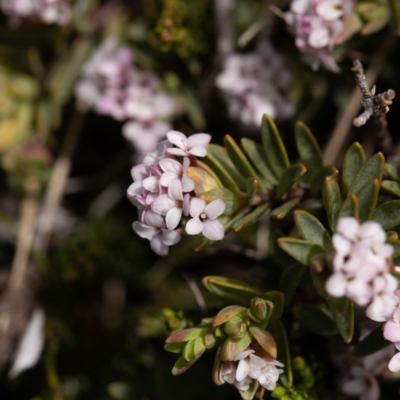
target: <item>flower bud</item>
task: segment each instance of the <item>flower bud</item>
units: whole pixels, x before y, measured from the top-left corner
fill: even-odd
[[[272,312],[273,306],[271,302],[263,300],[263,299],[259,297],[256,297],[251,300],[251,304],[249,309],[248,310],[248,316],[256,322],[263,322],[269,319],[270,316]]]
[[[197,197],[201,194],[217,188],[219,187],[217,181],[207,172],[203,169],[198,167],[187,167],[187,173],[188,177],[195,183],[195,187],[194,191]]]
[[[242,318],[238,316],[234,316],[228,321],[224,324],[224,332],[230,336],[239,338],[243,337],[246,332],[247,329],[246,324]]]

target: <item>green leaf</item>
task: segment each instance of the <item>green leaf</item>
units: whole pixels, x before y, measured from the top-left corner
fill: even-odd
[[[185,359],[185,360],[190,362],[191,361],[198,359],[204,352],[206,348],[205,347],[204,339],[203,337],[199,337],[191,341],[187,342],[183,350],[182,355]]]
[[[181,354],[183,350],[186,345],[186,342],[181,342],[177,343],[167,343],[164,345],[164,349],[169,352],[174,353]]]
[[[205,333],[207,329],[205,328],[189,328],[175,333],[171,335],[166,339],[166,343],[176,343],[192,341],[192,340],[196,339],[201,336]]]
[[[382,204],[376,208],[372,215],[372,219],[380,223],[384,230],[388,230],[400,224],[400,200],[392,200],[394,201],[389,201]]]
[[[264,114],[262,121],[262,126],[261,131],[262,141],[263,147],[267,157],[266,159],[271,170],[273,170],[276,176],[280,178],[286,169],[287,170],[290,166],[289,159],[281,138],[274,122],[268,115]]]
[[[321,192],[323,186],[325,181],[326,177],[335,177],[338,175],[338,171],[335,167],[331,165],[327,165],[320,169],[315,176],[315,178],[313,181],[311,188],[311,193],[312,195],[316,195]]]
[[[326,178],[323,187],[322,194],[322,198],[324,206],[326,210],[328,222],[330,227],[333,232],[335,229],[339,212],[341,208],[341,194],[340,189],[338,183],[334,179]]]
[[[270,207],[270,204],[266,203],[266,204],[261,205],[256,208],[250,213],[246,215],[242,218],[237,221],[233,226],[234,231],[238,232],[249,226],[250,226],[258,221]]]
[[[284,372],[280,376],[280,380],[286,387],[291,388],[293,384],[293,376],[291,362],[291,357],[289,344],[285,328],[280,320],[271,320],[271,321],[268,327],[269,330],[276,342],[277,348],[277,359],[284,364]]]
[[[383,180],[381,184],[382,189],[383,189],[388,192],[397,197],[400,197],[400,185],[398,182],[390,180]]]
[[[338,218],[348,217],[349,216],[354,217],[358,217],[359,209],[358,200],[355,194],[351,194],[350,196],[345,199],[340,210]]]
[[[316,173],[324,166],[324,162],[322,154],[317,142],[314,136],[308,127],[302,122],[297,122],[295,129],[295,137],[297,149],[301,159],[307,169],[307,172],[303,178],[304,182],[310,183],[314,180]]]
[[[266,155],[264,150],[262,146],[247,138],[242,138],[241,143],[243,148],[248,157],[255,167],[259,172],[266,180],[272,184],[277,184],[278,180],[276,175],[268,165],[266,161]]]
[[[361,3],[356,6],[356,10],[364,21],[366,21],[360,33],[363,35],[369,35],[379,31],[387,24],[390,18],[389,8],[388,10],[387,4],[378,2],[364,2],[366,3]]]
[[[388,346],[391,343],[384,339],[381,325],[374,330],[370,333],[360,342],[356,345],[353,351],[352,356],[355,358],[362,358],[369,355],[374,353]]]
[[[276,343],[274,339],[270,333],[259,327],[255,325],[250,325],[248,329],[261,347],[266,353],[274,359],[276,359],[277,355],[277,348]]]
[[[392,28],[395,34],[399,36],[400,34],[400,3],[396,0],[389,0],[390,14],[392,18]]]
[[[331,238],[329,234],[319,220],[308,212],[302,210],[298,210],[294,212],[294,217],[296,225],[299,231],[303,238],[308,241],[323,247],[329,251],[332,247],[332,242]]]
[[[272,217],[276,219],[282,219],[298,204],[298,200],[291,200],[284,203],[278,207],[271,211],[271,217]]]
[[[233,280],[225,277],[217,276],[205,276],[202,281],[207,290],[225,299],[236,301],[247,306],[252,298],[258,296],[263,298],[263,293],[254,288],[239,281]]]
[[[376,206],[378,198],[379,189],[380,187],[378,179],[375,179],[365,185],[356,195],[358,200],[359,210],[359,217],[362,222],[369,220]]]
[[[308,241],[292,238],[286,237],[284,238],[278,238],[278,246],[291,256],[302,264],[309,265],[311,258],[319,254],[323,254],[327,250],[320,246]]]
[[[384,157],[382,153],[378,153],[368,159],[363,165],[355,177],[349,189],[349,193],[357,193],[362,188],[370,181],[374,179],[381,181],[385,163]]]
[[[277,189],[277,197],[279,198],[284,195],[301,176],[305,174],[306,168],[301,164],[294,164],[283,172],[279,181]]]
[[[232,305],[234,306],[229,306],[221,310],[215,317],[212,324],[213,327],[217,327],[217,326],[221,325],[231,319],[231,318],[244,311],[246,311],[246,308],[240,306]]]
[[[231,136],[227,135],[224,138],[225,147],[228,155],[232,163],[241,175],[246,179],[250,177],[256,178],[257,175],[253,168],[243,153],[240,148],[236,143]]]
[[[354,144],[350,146],[346,153],[344,158],[342,176],[344,189],[346,194],[348,194],[354,179],[360,170],[366,159],[364,151],[361,145],[357,141]]]
[[[208,203],[218,199],[222,199],[226,204],[226,208],[224,212],[225,215],[230,215],[234,213],[238,208],[238,202],[237,198],[229,189],[225,188],[217,188],[206,192],[199,195],[199,197],[203,199]]]
[[[391,179],[399,183],[400,183],[400,175],[396,167],[390,164],[386,163],[385,166],[385,171]]]
[[[400,240],[397,238],[388,238],[387,241],[388,244],[392,245],[394,249],[394,254],[391,256],[394,258],[400,256]]]
[[[197,360],[196,358],[195,360],[188,362],[184,357],[180,357],[175,364],[172,370],[172,374],[175,376],[179,375],[183,373],[193,365]]]
[[[301,281],[302,278],[307,268],[306,266],[299,263],[295,263],[285,269],[281,276],[279,284],[279,288],[284,292],[285,298],[285,305],[289,304],[292,297]]]
[[[249,196],[248,199],[248,205],[251,206],[254,204],[254,199],[257,193],[258,184],[258,180],[255,178],[254,178],[251,177],[246,180],[246,189]]]
[[[336,326],[333,320],[326,314],[321,310],[317,307],[311,304],[301,304],[294,310],[294,314],[295,318],[301,325],[305,329],[309,331],[317,334],[326,335],[333,335],[337,334]]]
[[[235,168],[232,163],[227,154],[227,153],[224,147],[213,144],[207,146],[208,155],[202,160],[213,169],[225,187],[231,190],[235,194],[237,195],[241,193],[240,188],[245,188],[245,181]]]
[[[266,292],[260,296],[262,298],[269,301],[273,304],[273,308],[271,316],[271,318],[276,319],[282,318],[281,317],[283,313],[285,301],[284,295],[282,292],[276,291],[268,291],[270,292]]]
[[[232,337],[228,337],[224,342],[221,349],[221,360],[226,361],[233,361],[236,356],[247,348],[250,344],[252,340],[252,336],[247,330],[243,338],[237,339]]]
[[[354,331],[354,307],[353,303],[348,301],[348,299],[344,298],[340,301],[349,303],[347,307],[344,315],[341,314],[335,306],[336,303],[328,300],[328,304],[330,305],[336,326],[345,343],[350,343],[353,337]]]

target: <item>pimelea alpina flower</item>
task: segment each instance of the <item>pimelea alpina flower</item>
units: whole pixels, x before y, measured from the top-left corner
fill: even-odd
[[[27,19],[40,22],[46,24],[50,24],[67,25],[71,20],[72,14],[70,2],[69,0],[1,0],[0,4],[2,11],[12,19],[12,24],[19,24],[22,19]]]
[[[207,153],[206,149],[211,137],[207,134],[198,134],[188,138],[180,132],[173,131],[168,134],[170,142],[164,141],[159,144],[155,150],[144,157],[143,163],[132,167],[131,175],[134,182],[128,188],[127,195],[130,200],[139,210],[139,221],[134,222],[133,228],[140,237],[150,240],[151,248],[159,255],[168,255],[169,247],[179,242],[181,235],[175,231],[183,217],[192,217],[186,225],[186,232],[191,235],[202,233],[208,238],[215,240],[221,240],[224,236],[224,226],[217,218],[225,211],[226,205],[220,198],[208,204],[202,199],[195,196],[199,187],[203,192],[212,189],[217,185],[213,177],[204,170],[200,168],[195,158],[195,153],[204,157]],[[191,173],[194,181],[187,175],[189,167],[195,167]],[[169,150],[177,150],[179,161],[175,157],[174,152]],[[172,142],[176,143],[179,147],[171,147]],[[201,175],[199,180],[196,174]],[[181,158],[186,154],[190,156]],[[209,182],[214,181],[214,185]]]
[[[215,84],[221,91],[228,105],[228,111],[232,118],[239,119],[243,124],[259,128],[263,114],[266,113],[275,119],[288,119],[294,112],[293,105],[286,99],[286,93],[290,87],[292,80],[292,76],[289,69],[285,66],[284,59],[273,48],[269,42],[261,42],[254,53],[242,54],[233,54],[228,56],[225,61],[221,72],[216,78]]]
[[[382,322],[392,311],[395,306],[394,291],[397,287],[397,282],[390,274],[389,261],[393,252],[393,247],[385,243],[386,235],[379,223],[371,221],[360,224],[357,219],[350,217],[340,218],[337,227],[337,231],[333,236],[333,242],[335,253],[333,262],[334,272],[326,283],[326,291],[332,296],[337,297],[346,296],[360,306],[364,306],[372,302],[367,313],[370,318]]]
[[[121,46],[115,38],[109,38],[98,47],[92,54],[90,58],[83,66],[80,81],[76,84],[75,93],[78,98],[94,108],[100,114],[110,116],[119,121],[127,121],[122,128],[123,136],[132,143],[141,154],[153,151],[160,139],[164,137],[171,128],[169,120],[178,113],[179,109],[176,101],[170,96],[162,91],[161,82],[154,73],[139,69],[134,63],[134,59],[131,49],[126,46]]]
[[[219,378],[222,383],[226,382],[234,385],[239,391],[247,391],[252,383],[255,382],[256,387],[261,386],[270,391],[274,390],[280,374],[284,371],[281,368],[285,365],[275,360],[267,360],[256,355],[254,350],[248,349],[236,355],[234,362],[225,362],[221,363],[219,374]]]
[[[337,38],[344,29],[344,24],[343,20],[345,16],[350,13],[354,5],[353,0],[293,0],[290,6],[290,11],[285,14],[286,21],[290,29],[295,36],[295,42],[297,47],[303,55],[303,59],[315,70],[322,64],[324,68],[332,72],[340,72],[340,69],[333,58],[332,54],[335,44]]]

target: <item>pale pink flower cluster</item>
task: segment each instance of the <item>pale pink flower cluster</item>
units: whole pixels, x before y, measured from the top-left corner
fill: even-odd
[[[254,350],[250,349],[247,349],[236,356],[234,361],[222,362],[219,372],[219,379],[221,383],[227,383],[232,384],[240,391],[247,391],[254,381],[256,387],[261,386],[270,391],[274,390],[280,374],[283,372],[283,364],[275,360],[268,361],[256,355]]]
[[[357,360],[351,358],[348,349],[338,366],[346,372],[341,382],[341,388],[344,393],[351,396],[358,396],[358,400],[379,400],[380,396],[380,389],[378,379],[388,369],[388,364],[395,352],[395,348],[393,344],[389,344],[388,346],[374,353]],[[375,327],[375,325],[365,326],[361,326],[361,333],[360,340],[364,339]],[[351,360],[347,364],[345,360]]]
[[[68,24],[71,20],[72,16],[71,6],[69,0],[1,0],[0,6],[2,11],[11,18],[12,25],[19,24],[24,19],[36,21],[47,24],[55,24],[63,26]]]
[[[254,53],[242,54],[233,54],[228,56],[224,63],[222,72],[216,78],[215,84],[221,90],[228,105],[228,111],[232,118],[239,119],[243,124],[256,127],[260,126],[263,114],[269,114],[273,119],[281,120],[289,118],[294,113],[294,107],[287,99],[286,94],[292,82],[292,74],[285,64],[283,57],[276,52],[269,42],[261,42]]]
[[[128,189],[127,194],[132,203],[139,208],[139,221],[133,222],[133,228],[140,237],[150,240],[151,248],[159,255],[168,255],[169,247],[179,242],[181,235],[175,231],[183,216],[189,219],[185,226],[186,234],[195,235],[201,233],[206,237],[212,240],[221,240],[224,236],[224,226],[217,218],[225,211],[226,205],[224,201],[219,199],[213,201],[208,204],[201,198],[197,197],[194,192],[196,187],[195,183],[188,175],[188,167],[197,166],[196,157],[203,157],[207,155],[206,148],[212,136],[202,133],[193,135],[188,138],[182,133],[175,131],[170,131],[167,135],[168,141],[161,142],[155,151],[146,155],[142,163],[132,168],[131,174],[134,181]]]
[[[285,15],[285,19],[290,29],[295,37],[295,42],[297,47],[303,55],[304,61],[310,65],[314,70],[318,69],[321,64],[326,69],[332,72],[341,72],[333,57],[332,53],[335,46],[336,39],[344,29],[344,17],[350,13],[354,5],[354,0],[293,0],[290,6],[290,10]]]
[[[80,79],[75,88],[75,93],[78,98],[94,108],[99,114],[108,115],[119,121],[127,121],[123,127],[123,136],[130,141],[141,154],[152,151],[171,128],[169,120],[178,113],[179,108],[175,99],[163,92],[160,81],[155,74],[149,71],[142,70],[135,66],[131,49],[126,46],[120,46],[115,38],[109,38],[94,51],[89,59],[83,66]]]
[[[393,252],[393,247],[386,243],[386,234],[378,222],[370,221],[360,224],[356,218],[350,217],[340,218],[337,227],[337,231],[333,236],[333,242],[335,253],[333,262],[334,272],[327,281],[325,287],[328,294],[335,297],[346,296],[359,306],[365,306],[369,304],[366,313],[369,318],[375,321],[386,321],[392,314],[397,303],[397,299],[394,293],[398,286],[396,278],[390,274],[390,263]]]
[[[395,294],[397,298],[397,306],[394,310],[384,326],[384,335],[385,339],[390,341],[394,343],[397,349],[400,350],[400,290],[396,290]],[[388,367],[392,372],[396,372],[400,371],[400,352],[393,356],[389,363]]]

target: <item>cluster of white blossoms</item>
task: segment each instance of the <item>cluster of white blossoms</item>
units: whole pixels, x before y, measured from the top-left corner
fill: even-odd
[[[254,382],[257,388],[260,385],[270,391],[274,390],[280,374],[284,371],[281,369],[284,365],[278,361],[268,361],[256,355],[254,350],[250,349],[247,349],[236,356],[234,361],[222,362],[219,371],[219,379],[221,383],[225,383],[233,384],[239,391],[247,391]]]
[[[189,170],[199,170],[196,157],[204,157],[208,154],[206,148],[211,139],[210,135],[202,133],[193,135],[188,138],[182,133],[170,130],[167,134],[168,141],[164,141],[159,144],[155,151],[146,155],[141,164],[132,168],[131,174],[134,181],[128,189],[127,194],[132,203],[139,208],[139,221],[133,222],[133,228],[140,237],[150,240],[151,248],[159,255],[168,255],[169,247],[179,242],[181,235],[175,231],[183,216],[188,218],[185,228],[186,233],[190,235],[202,234],[212,240],[221,240],[224,236],[224,226],[217,218],[225,211],[226,203],[222,200],[218,199],[207,204],[202,198],[195,196],[196,184],[188,175]]]
[[[382,322],[390,318],[397,303],[395,292],[398,286],[397,279],[390,272],[391,257],[394,251],[392,246],[386,243],[386,233],[378,222],[370,221],[360,224],[356,218],[350,217],[340,218],[336,232],[333,236],[333,242],[335,253],[333,262],[334,272],[326,282],[326,290],[328,294],[337,297],[346,296],[356,304],[360,306],[365,306],[369,304],[366,313],[369,318],[375,321]]]
[[[285,64],[283,57],[277,54],[269,42],[261,42],[255,52],[244,54],[231,54],[225,60],[222,71],[216,78],[215,84],[222,92],[228,105],[228,110],[231,117],[239,119],[243,124],[256,127],[260,126],[262,115],[266,113],[276,120],[288,119],[294,113],[294,107],[285,96],[292,82],[292,74]]]
[[[340,69],[333,58],[332,54],[336,40],[342,32],[344,28],[344,17],[350,13],[354,5],[354,0],[293,0],[290,6],[290,11],[286,12],[285,19],[291,31],[295,37],[295,42],[297,47],[303,55],[304,61],[310,65],[314,70],[318,69],[321,64],[326,69],[332,72],[339,72]]]
[[[163,92],[161,82],[155,74],[149,71],[142,70],[135,66],[132,52],[129,47],[119,45],[115,38],[110,38],[94,50],[89,60],[83,66],[80,79],[75,88],[75,93],[78,98],[94,108],[100,114],[110,116],[119,121],[127,121],[123,127],[123,136],[135,146],[139,153],[144,154],[153,150],[161,138],[165,138],[166,133],[172,128],[168,121],[180,111],[175,99]]]
[[[67,25],[71,20],[72,14],[70,2],[69,0],[1,0],[0,4],[2,12],[3,12],[10,17],[13,24],[18,24],[24,19],[36,21],[47,24]]]
[[[384,335],[385,339],[390,341],[394,343],[397,349],[400,350],[400,290],[396,290],[395,293],[397,300],[397,305],[389,318],[384,326]],[[400,351],[394,355],[389,363],[389,368],[392,372],[396,372],[400,371]]]

